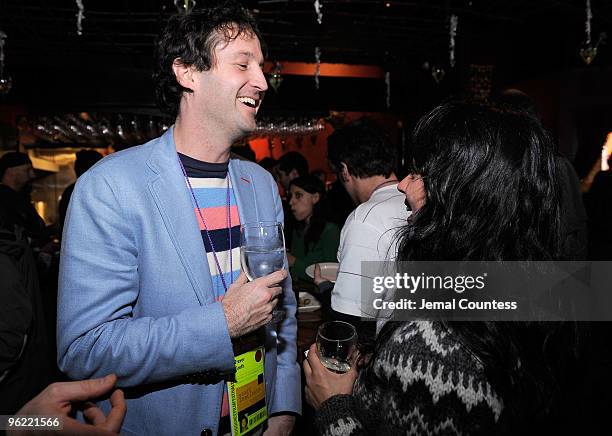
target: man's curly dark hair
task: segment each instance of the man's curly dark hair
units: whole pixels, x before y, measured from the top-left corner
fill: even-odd
[[[214,48],[221,42],[229,42],[244,34],[257,37],[263,46],[263,42],[255,20],[251,13],[237,2],[233,1],[227,1],[213,7],[192,11],[191,13],[172,16],[161,33],[156,44],[156,68],[153,74],[158,104],[163,111],[174,117],[178,116],[180,100],[183,92],[192,92],[192,90],[182,87],[177,81],[172,68],[174,62],[177,58],[186,66],[194,66],[200,71],[208,71],[214,64]]]

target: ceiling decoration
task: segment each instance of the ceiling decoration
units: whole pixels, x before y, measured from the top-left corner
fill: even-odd
[[[439,80],[441,93],[470,72],[470,65],[494,65],[496,76],[504,74],[514,80],[539,76],[542,72],[577,69],[590,62],[590,69],[612,67],[612,48],[597,43],[597,37],[612,29],[612,0],[588,0],[593,18],[588,20],[588,32],[585,45],[585,0],[244,0],[243,4],[256,15],[267,47],[266,60],[282,63],[284,81],[277,94],[291,89],[287,63],[310,63],[314,65],[311,98],[332,98],[323,81],[325,64],[376,65],[382,72],[379,78],[359,86],[378,87],[380,106],[385,107],[389,81],[384,79],[388,71],[393,75],[394,105],[406,100],[406,80],[414,80],[419,73],[432,84]],[[10,63],[13,88],[9,96],[17,101],[20,95],[26,95],[29,104],[59,82],[63,93],[70,93],[70,104],[102,99],[107,106],[125,104],[119,97],[134,96],[130,104],[135,105],[151,92],[149,83],[153,62],[153,47],[159,31],[170,15],[204,6],[218,0],[127,0],[119,2],[104,0],[3,0],[0,6],[0,29],[11,37],[5,51]],[[355,88],[355,99],[359,100],[366,90]],[[126,72],[135,86],[124,86]],[[81,14],[81,23],[75,32],[75,22]],[[584,61],[576,55],[582,48]],[[315,90],[320,77],[320,91]]]
[[[6,33],[5,33],[0,30],[0,96],[7,94],[11,90],[12,84],[12,78],[8,74],[5,69],[5,58],[4,49],[7,37]]]
[[[452,69],[455,67],[456,58],[455,55],[455,44],[456,46],[455,40],[457,32],[458,22],[458,16],[453,14],[450,18],[449,31],[450,35],[449,48],[449,63]]]
[[[319,7],[318,14],[313,8],[313,0],[263,0],[242,2],[256,14],[266,40],[270,59],[309,61],[316,46],[321,48],[327,62],[379,64],[383,61],[385,52],[392,53],[395,62],[406,63],[410,57],[447,52],[449,20],[453,14],[461,18],[463,30],[476,39],[497,27],[506,32],[515,30],[517,34],[508,33],[504,36],[509,39],[521,37],[520,32],[530,32],[529,24],[538,24],[545,30],[556,22],[564,25],[574,23],[577,29],[583,26],[584,0],[463,0],[459,1],[437,0],[401,0],[384,2],[377,0],[328,0],[315,2]],[[78,8],[67,6],[65,0],[4,0],[0,18],[0,28],[13,36],[14,43],[10,49],[21,58],[38,53],[50,57],[64,58],[79,54],[141,56],[150,57],[154,41],[163,22],[178,9],[182,11],[200,7],[192,0],[158,0],[134,0],[119,2],[110,2],[106,0],[87,0],[87,30],[79,39],[74,31],[75,12],[84,19],[82,0],[77,0]],[[592,0],[592,8],[597,18],[592,25],[602,30],[612,25],[612,2],[604,0]],[[413,61],[417,66],[426,59]],[[322,6],[325,10],[325,21],[322,16]],[[582,37],[575,42],[580,46]]]
[[[592,31],[592,23],[593,15],[591,5],[591,0],[586,0],[585,11],[586,16],[585,23],[585,40],[583,45],[579,52],[580,56],[588,67],[596,57],[600,44],[605,41],[606,36],[606,32],[601,32],[596,43],[592,43],[591,35]]]
[[[196,1],[194,0],[174,0],[174,3],[179,13],[183,13],[187,14],[191,12],[195,7],[196,5]]]
[[[320,0],[315,0],[314,3],[314,7],[316,14],[317,18],[316,19],[318,24],[322,24],[323,16],[323,11],[322,13],[323,6]]]
[[[85,18],[84,11],[84,5],[82,0],[76,0],[78,11],[76,15],[77,21],[77,35],[81,36],[83,32],[82,23],[83,19]]]

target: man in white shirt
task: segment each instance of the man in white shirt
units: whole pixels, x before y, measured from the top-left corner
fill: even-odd
[[[331,295],[332,314],[335,318],[346,320],[357,325],[359,330],[373,331],[375,322],[360,323],[361,318],[373,316],[373,312],[366,307],[362,301],[362,261],[376,261],[395,260],[397,233],[405,224],[410,213],[405,204],[405,196],[397,190],[398,180],[394,171],[396,166],[396,151],[381,128],[371,120],[362,118],[334,132],[328,139],[328,159],[349,195],[358,206],[348,217],[342,229],[340,243],[338,251],[339,273]]]

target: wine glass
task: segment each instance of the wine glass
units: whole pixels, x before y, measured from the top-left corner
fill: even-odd
[[[255,222],[241,225],[241,260],[242,268],[250,281],[270,274],[276,271],[283,269],[285,256],[285,243],[282,223],[276,222]],[[273,318],[273,322],[280,322],[285,316],[284,310],[275,310],[272,312]]]
[[[357,333],[355,327],[349,323],[341,321],[330,321],[321,325],[318,330],[316,342],[318,355],[321,362],[326,368],[336,373],[346,373],[351,369],[357,348]]]

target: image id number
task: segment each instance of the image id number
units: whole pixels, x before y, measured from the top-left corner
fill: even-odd
[[[4,415],[0,421],[3,425],[0,426],[0,430],[59,430],[63,428],[63,422],[62,417],[56,416],[50,416],[30,415],[20,416]]]

